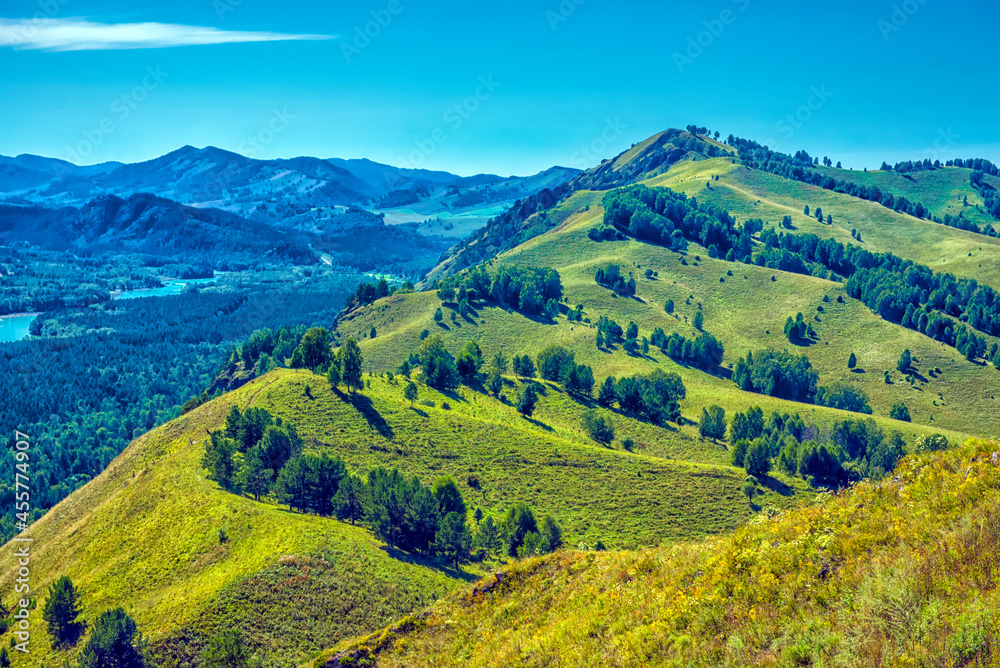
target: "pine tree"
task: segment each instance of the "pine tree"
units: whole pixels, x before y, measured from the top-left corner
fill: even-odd
[[[411,409],[413,407],[414,401],[416,401],[418,397],[418,389],[415,383],[409,381],[404,389],[404,398],[410,402]]]
[[[502,374],[506,372],[508,368],[508,360],[506,356],[502,351],[498,351],[493,357],[491,361],[493,369]]]
[[[339,385],[341,381],[341,356],[337,354],[333,356],[333,358],[329,366],[327,374],[327,379],[332,389],[336,389]]]
[[[612,376],[608,376],[602,383],[599,390],[598,399],[598,403],[606,407],[612,407],[617,400],[616,385],[616,379]]]
[[[269,492],[273,471],[267,469],[261,456],[261,451],[259,447],[254,447],[246,455],[242,466],[237,475],[237,480],[241,488],[246,492],[253,495],[256,500]]]
[[[519,412],[526,417],[531,417],[537,401],[537,392],[533,382],[529,382],[522,387],[518,397],[517,408]]]
[[[721,406],[714,405],[702,409],[702,413],[701,422],[699,426],[699,433],[703,438],[724,439],[727,425],[725,418],[725,411]]]
[[[908,422],[912,420],[907,406],[902,403],[897,403],[892,408],[890,412],[890,417],[893,419]]]
[[[503,378],[495,368],[489,376],[487,380],[487,389],[495,395],[499,396],[503,389]]]
[[[747,450],[744,462],[744,468],[749,475],[760,478],[769,472],[771,463],[769,457],[769,446],[764,439],[757,439],[752,442]]]
[[[912,359],[910,351],[907,349],[905,349],[900,358],[897,364],[897,369],[903,373],[907,373],[912,365]]]
[[[364,518],[364,510],[363,497],[365,490],[365,484],[362,480],[351,475],[346,475],[339,483],[338,489],[333,499],[333,506],[336,517],[342,521],[350,521],[352,525]]]
[[[72,641],[80,629],[77,620],[80,611],[79,607],[80,593],[74,586],[69,577],[63,576],[50,586],[42,616],[48,627],[48,632],[55,647]]]
[[[437,501],[440,512],[443,515],[453,512],[457,513],[464,518],[467,510],[464,500],[459,489],[453,478],[449,476],[441,476],[435,480],[432,489],[432,493]]]
[[[340,351],[342,381],[348,388],[350,392],[363,389],[362,375],[363,357],[360,349],[354,337],[349,337]]]
[[[847,364],[849,369],[854,369],[857,365],[857,360],[854,352],[851,352]]]
[[[146,643],[135,622],[121,607],[102,612],[95,624],[86,645],[80,654],[78,664],[79,668],[144,668],[147,664],[145,657]]]
[[[434,545],[438,554],[443,557],[456,568],[467,558],[471,541],[464,516],[456,512],[449,512],[444,517],[434,539]]]
[[[697,330],[702,331],[704,323],[704,317],[703,312],[700,310],[696,312],[694,317],[693,324]]]

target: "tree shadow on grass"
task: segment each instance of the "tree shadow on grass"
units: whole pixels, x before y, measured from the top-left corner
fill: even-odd
[[[794,493],[794,489],[790,486],[771,476],[765,476],[758,479],[758,482],[767,489],[785,497],[792,496]]]
[[[392,428],[378,412],[375,408],[371,399],[363,394],[357,393],[347,396],[347,401],[363,415],[370,426],[374,429],[383,437],[390,440],[394,438],[394,432]]]
[[[479,579],[479,576],[457,569],[451,567],[431,558],[424,558],[417,554],[408,552],[395,547],[383,545],[381,549],[391,558],[412,565],[425,566],[454,578],[469,582]]]
[[[857,374],[866,374],[865,370],[861,368],[855,368],[851,370],[852,373]]]
[[[54,647],[58,649],[67,649],[75,646],[86,631],[87,625],[85,621],[79,621],[69,624],[60,638],[54,642]]]
[[[424,418],[428,417],[428,413],[422,410],[416,406],[414,406],[410,408],[414,412]]]
[[[552,427],[536,419],[527,416],[523,416],[524,419],[534,425],[548,432],[552,432],[554,431]]]

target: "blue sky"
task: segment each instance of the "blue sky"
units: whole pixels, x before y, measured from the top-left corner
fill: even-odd
[[[997,126],[1000,5],[986,0],[847,1],[834,3],[738,0],[691,3],[546,0],[497,3],[413,0],[318,1],[288,0],[176,0],[136,4],[133,0],[7,0],[0,14],[0,154],[36,153],[85,163],[146,160],[184,145],[213,145],[258,157],[367,157],[381,162],[457,172],[532,173],[554,164],[587,167],[660,130],[692,123],[758,140],[791,153],[800,148],[859,168],[911,158],[986,157],[1000,163],[1000,133]]]

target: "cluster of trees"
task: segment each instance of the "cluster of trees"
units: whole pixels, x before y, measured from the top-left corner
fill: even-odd
[[[794,343],[806,341],[817,336],[812,324],[805,321],[803,314],[800,311],[793,319],[790,315],[785,323],[784,332],[789,341]]]
[[[786,271],[832,279],[847,278],[848,294],[864,302],[872,311],[891,321],[902,323],[949,345],[958,345],[960,328],[951,318],[963,320],[969,327],[995,336],[1000,335],[1000,295],[992,288],[971,279],[956,279],[953,275],[935,273],[929,268],[887,253],[876,254],[856,245],[844,245],[832,239],[822,240],[815,235],[782,233],[769,229],[760,232],[762,247],[754,251],[751,220],[738,229],[728,213],[713,211],[711,216],[694,201],[665,189],[635,186],[611,192],[605,196],[605,221],[624,228],[637,237],[660,243],[673,239],[676,231],[706,246],[718,256]],[[985,355],[985,341],[968,331],[962,338],[963,352],[971,360]],[[903,321],[909,306],[910,318]]]
[[[946,161],[945,166],[951,167],[951,166],[970,169],[976,171],[980,171],[993,176],[1000,176],[1000,168],[989,160],[982,158],[975,158],[971,159],[956,159]]]
[[[568,392],[590,397],[592,393],[595,381],[592,370],[588,365],[576,364],[573,352],[562,346],[550,345],[540,352],[537,359],[537,369],[542,378],[561,383]]]
[[[807,357],[803,355],[794,355],[787,352],[768,349],[754,354],[750,352],[736,363],[733,372],[733,381],[742,390],[778,397],[790,400],[811,403],[816,394],[818,377]]]
[[[805,355],[796,355],[783,351],[769,349],[756,353],[750,352],[734,366],[733,381],[740,389],[800,402],[810,403],[857,412],[870,414],[872,410],[866,394],[861,388],[845,383],[836,383],[822,387],[818,387],[818,375]]]
[[[626,278],[621,272],[621,268],[616,264],[610,264],[606,267],[600,268],[595,272],[595,280],[597,283],[605,286],[619,294],[626,296],[634,296],[636,289],[636,283],[631,274]]]
[[[591,228],[588,232],[588,238],[594,241],[625,240],[626,236],[618,230],[613,227],[601,224],[602,225]]]
[[[799,415],[773,413],[766,421],[760,407],[753,407],[746,412],[734,414],[730,433],[732,464],[745,468],[749,475],[760,477],[777,468],[791,475],[799,475],[816,483],[831,485],[842,485],[865,478],[880,478],[891,472],[905,453],[905,444],[899,432],[885,433],[872,418],[838,421],[830,430],[823,432],[813,425],[807,425]],[[940,437],[934,437],[925,448],[947,447],[947,440],[942,447]]]
[[[0,421],[11,426],[10,440],[15,428],[32,436],[32,520],[36,518],[103,470],[132,439],[179,415],[186,400],[190,410],[212,394],[204,392],[227,359],[231,360],[238,344],[266,325],[288,323],[287,329],[272,331],[274,349],[266,356],[277,364],[284,365],[290,339],[295,341],[305,325],[332,320],[352,282],[342,277],[313,289],[279,292],[249,287],[244,293],[189,292],[178,295],[121,300],[81,310],[48,312],[37,317],[42,337],[0,345],[0,381],[6,392],[0,404]],[[0,484],[0,539],[7,540],[16,533],[14,513],[14,480]],[[7,463],[13,468],[13,441],[4,440]],[[262,354],[253,363],[260,370]],[[253,351],[263,338],[258,334]]]
[[[424,340],[417,357],[414,361],[421,366],[422,378],[427,385],[443,391],[452,390],[458,387],[462,381],[462,376],[459,372],[454,356],[447,349],[440,335],[436,334]],[[470,348],[466,350],[468,357],[466,361],[466,366],[471,364],[474,370],[478,370],[478,366],[481,361],[481,353],[478,353],[478,347],[473,343],[474,349]]]
[[[707,369],[713,369],[721,364],[724,354],[723,344],[711,334],[704,332],[691,340],[675,332],[667,336],[662,329],[657,326],[650,337],[650,343],[659,348],[665,354],[675,360],[687,363],[698,368]]]
[[[348,309],[354,306],[364,306],[370,304],[379,299],[398,293],[410,292],[414,290],[414,286],[411,281],[407,281],[400,286],[390,286],[386,280],[382,278],[377,283],[367,282],[360,283],[355,290],[346,297],[346,305]]]
[[[143,668],[152,665],[146,640],[131,617],[120,607],[102,612],[93,625],[87,642],[79,652],[77,665],[81,668]],[[61,576],[50,586],[42,615],[54,649],[63,649],[75,644],[86,628],[85,624],[80,618],[82,593],[67,576]],[[0,663],[10,665],[5,647],[0,654]],[[15,642],[12,637],[10,646],[14,647]]]
[[[564,296],[560,275],[554,268],[519,267],[503,265],[492,276],[480,265],[464,273],[448,277],[438,283],[438,297],[446,304],[453,303],[460,313],[465,314],[468,308],[490,299],[516,310],[531,314],[546,314],[554,318],[559,312],[559,304]]]
[[[938,274],[923,266],[909,265],[900,272],[893,262],[886,261],[880,266],[857,269],[846,283],[847,294],[862,301],[872,310],[884,318],[920,332],[947,345],[955,347],[971,361],[986,356],[988,342],[969,328],[1000,336],[1000,294],[988,286],[980,285],[975,280],[957,279],[950,274]]]
[[[429,487],[415,477],[406,477],[398,469],[374,468],[365,478],[350,474],[342,460],[336,456],[302,453],[302,443],[293,425],[272,417],[264,409],[250,408],[243,412],[234,406],[228,415],[225,428],[211,433],[202,463],[211,478],[230,491],[250,494],[258,499],[272,494],[292,509],[368,525],[390,545],[410,551],[437,555],[456,565],[468,559],[474,538],[467,522],[467,509],[461,493],[453,479],[441,476]],[[561,531],[552,517],[545,517],[539,526],[530,508],[518,504],[494,533],[492,519],[486,525],[486,537],[478,542],[486,551],[497,551],[500,539],[511,556],[525,555],[523,548],[526,540],[530,543],[528,554],[545,553],[561,545]],[[536,533],[533,539],[526,534]]]
[[[1000,195],[995,187],[984,180],[985,173],[989,173],[996,177],[996,166],[990,163],[991,170],[987,172],[980,168],[976,168],[970,176],[970,185],[984,198],[984,209],[994,218],[1000,220]],[[990,236],[996,236],[995,232]]]
[[[624,339],[625,332],[617,322],[605,315],[601,315],[596,323],[597,333],[597,345],[599,348],[605,345],[611,345]]]
[[[818,162],[813,159],[804,151],[798,151],[794,156],[774,151],[754,141],[741,138],[730,135],[727,142],[737,148],[740,159],[746,166],[841,193],[878,203],[888,208],[920,218],[928,217],[931,211],[919,202],[911,202],[902,196],[883,191],[876,186],[859,185],[848,181],[836,179],[808,169]]]
[[[836,382],[828,386],[818,387],[814,402],[819,405],[860,413],[871,414],[872,410],[867,395],[861,388],[851,384],[840,382]]]
[[[749,262],[753,248],[752,233],[754,225],[737,226],[728,212],[698,203],[696,199],[664,188],[651,188],[641,185],[610,191],[603,199],[604,223],[626,232],[637,239],[662,245],[676,251],[686,250],[688,240],[703,245],[712,257]]]
[[[225,489],[240,493],[249,493],[258,499],[268,494],[284,473],[284,469],[289,460],[301,458],[303,442],[292,423],[282,424],[281,419],[271,416],[265,409],[252,407],[242,412],[234,405],[230,411],[223,429],[210,432],[201,464],[209,473],[208,477],[217,482]],[[289,473],[276,488],[294,495],[296,490],[286,489]],[[295,467],[299,471],[304,462],[296,462]],[[309,461],[304,463],[311,466],[314,462]]]
[[[275,368],[291,365],[293,355],[307,330],[304,325],[289,327],[283,326],[273,330],[266,328],[255,330],[243,344],[233,348],[226,362],[230,364],[242,363],[244,369],[254,376],[262,375]]]
[[[0,315],[41,311],[49,311],[66,307],[77,308],[110,301],[112,290],[162,287],[162,282],[154,269],[143,265],[140,257],[131,255],[110,257],[80,257],[73,253],[3,245],[0,249]]]
[[[617,404],[622,411],[644,416],[656,425],[665,422],[677,422],[680,418],[679,401],[686,397],[686,390],[679,375],[672,372],[668,373],[658,369],[645,376],[639,375],[617,379],[613,376],[606,377],[599,389],[597,400],[601,405],[609,408]]]

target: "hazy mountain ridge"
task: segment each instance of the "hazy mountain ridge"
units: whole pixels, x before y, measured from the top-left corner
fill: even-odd
[[[0,157],[0,196],[5,196],[8,203],[51,207],[78,206],[104,194],[125,197],[142,192],[168,198],[188,206],[217,208],[264,222],[277,222],[290,215],[303,215],[315,209],[352,206],[374,209],[400,201],[405,205],[423,201],[421,209],[393,222],[417,222],[456,210],[467,211],[483,205],[511,201],[575,176],[580,170],[557,167],[526,177],[504,177],[488,173],[465,177],[442,171],[400,168],[364,159],[326,159],[304,156],[287,159],[259,160],[214,147],[198,148],[187,146],[144,162],[125,164],[113,162],[90,166],[77,166],[65,161],[25,154],[14,157]]]

